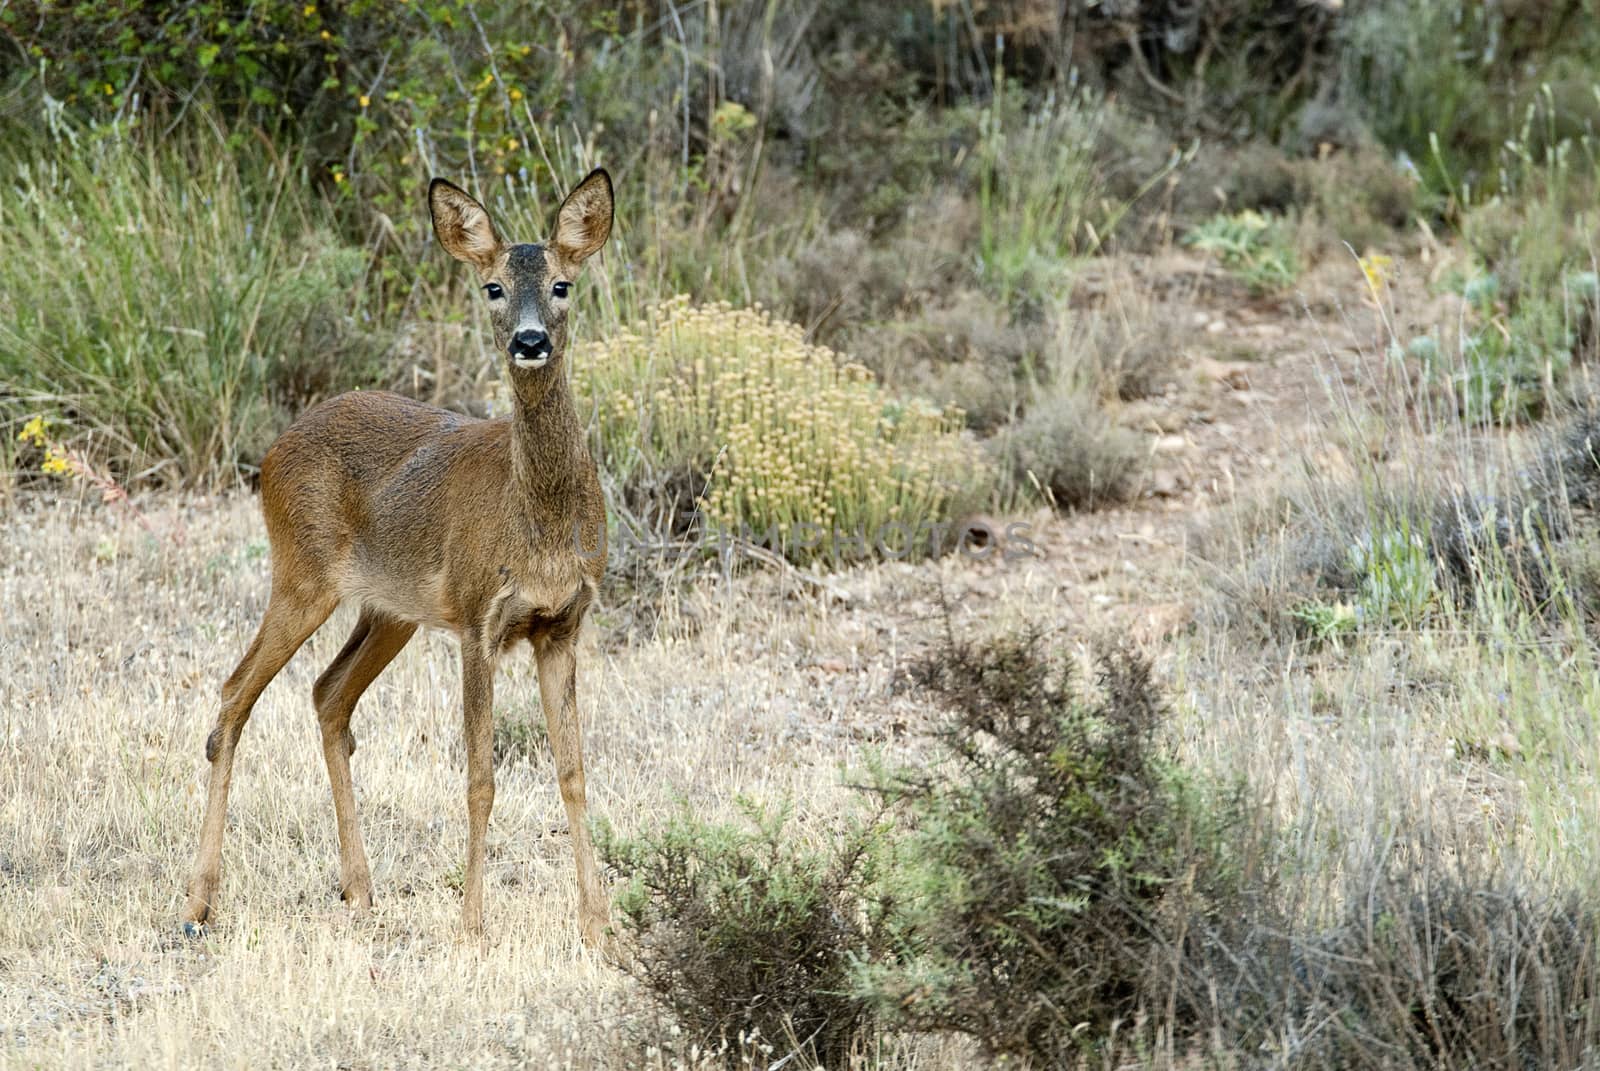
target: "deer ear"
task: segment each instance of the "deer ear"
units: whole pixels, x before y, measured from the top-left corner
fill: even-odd
[[[493,264],[501,248],[501,242],[484,207],[466,192],[443,179],[435,178],[430,182],[428,200],[434,231],[441,245],[453,257],[486,272]]]
[[[558,213],[555,232],[550,244],[561,257],[575,264],[580,264],[603,246],[610,234],[614,215],[613,192],[610,176],[604,169],[596,168],[568,194]]]

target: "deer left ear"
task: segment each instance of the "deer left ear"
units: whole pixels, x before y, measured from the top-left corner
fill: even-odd
[[[613,190],[609,173],[598,167],[571,191],[560,208],[551,245],[562,258],[576,265],[586,260],[605,244],[611,231],[614,214]]]

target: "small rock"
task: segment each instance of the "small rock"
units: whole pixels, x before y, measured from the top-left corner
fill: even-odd
[[[1188,441],[1185,437],[1176,435],[1165,435],[1158,438],[1153,446],[1156,453],[1168,454],[1185,452],[1189,447]]]

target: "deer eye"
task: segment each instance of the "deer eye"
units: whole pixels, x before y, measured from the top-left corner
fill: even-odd
[[[490,300],[498,300],[504,297],[504,292],[502,287],[496,283],[490,283],[482,287]]]
[[[564,281],[553,284],[552,291],[553,296],[559,299],[564,299],[568,297],[570,287],[570,283]]]

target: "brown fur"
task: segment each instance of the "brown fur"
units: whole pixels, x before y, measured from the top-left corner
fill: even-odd
[[[567,302],[551,296],[555,282],[570,281],[609,235],[613,205],[609,176],[596,170],[567,197],[548,246],[505,245],[480,203],[450,184],[435,179],[429,197],[436,234],[447,252],[476,268],[481,281],[502,286],[505,297],[490,304],[496,344],[504,356],[521,316],[534,315],[547,331],[552,353],[540,368],[505,360],[515,411],[505,420],[474,420],[386,392],[348,392],[308,411],[272,445],[261,467],[262,504],[272,552],[272,588],[268,610],[252,644],[222,689],[222,708],[205,750],[212,767],[200,846],[184,917],[192,929],[209,918],[219,879],[223,823],[237,742],[260,691],[340,602],[353,601],[362,608],[355,630],[313,689],[338,822],[343,896],[360,910],[371,906],[371,882],[357,821],[349,763],[355,742],[348,725],[357,699],[421,625],[453,630],[461,640],[469,831],[462,923],[468,931],[481,930],[484,843],[494,792],[491,750],[493,669],[500,654],[525,639],[532,644],[577,866],[581,933],[590,944],[601,940],[608,913],[589,838],[575,683],[575,639],[605,569],[605,511],[598,478],[574,404],[565,365]]]

